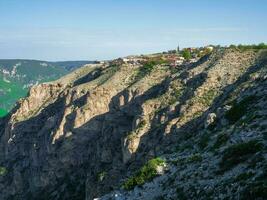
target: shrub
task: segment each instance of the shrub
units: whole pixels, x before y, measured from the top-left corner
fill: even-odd
[[[256,45],[255,44],[251,45],[245,45],[239,44],[237,47],[238,49],[242,51],[251,50],[256,50],[267,49],[267,45],[265,43],[261,43]]]
[[[253,183],[249,184],[249,185],[243,192],[241,199],[247,200],[248,199],[266,199],[267,193],[267,185],[266,181],[260,181]]]
[[[183,200],[187,200],[188,199],[186,193],[185,193],[183,188],[181,187],[177,187],[176,190],[177,199]]]
[[[7,169],[4,167],[0,166],[0,176],[4,176],[7,172]]]
[[[235,179],[235,181],[239,182],[240,181],[244,181],[250,178],[255,174],[251,172],[244,172],[246,173],[242,173],[238,175]]]
[[[210,134],[206,133],[207,134],[203,135],[199,141],[198,146],[202,149],[206,148],[208,145],[209,140],[210,138]]]
[[[220,167],[222,171],[224,171],[228,170],[234,166],[248,159],[251,155],[256,153],[261,150],[262,150],[263,146],[263,145],[256,140],[251,140],[251,141],[238,144],[235,144],[227,148],[224,152],[222,159],[220,163]]]
[[[99,173],[98,172],[97,178],[98,182],[102,182],[104,179],[107,173],[104,171]]]
[[[218,135],[217,139],[213,147],[215,148],[213,149],[216,149],[220,147],[221,147],[221,145],[225,144],[229,139],[229,135],[228,135],[224,133],[223,133],[219,135]]]
[[[202,160],[202,156],[199,154],[194,154],[190,156],[189,156],[187,160],[188,163],[197,162],[201,162]]]
[[[146,182],[150,181],[159,174],[157,172],[157,167],[160,166],[164,165],[165,161],[160,158],[154,158],[146,163],[134,176],[129,178],[123,185],[123,188],[127,190],[131,190],[132,189],[136,186],[138,185],[142,185]]]
[[[166,61],[161,58],[152,58],[150,59],[144,63],[142,68],[140,69],[147,74],[151,72],[156,65],[159,65],[167,63],[167,61]]]
[[[187,49],[185,49],[182,54],[183,57],[187,60],[191,59],[192,57],[192,56],[189,50]]]
[[[232,107],[229,111],[227,111],[225,116],[228,120],[232,124],[236,122],[243,116],[247,113],[249,104],[253,103],[255,101],[256,97],[254,96],[250,96],[246,97],[237,104],[235,101]]]

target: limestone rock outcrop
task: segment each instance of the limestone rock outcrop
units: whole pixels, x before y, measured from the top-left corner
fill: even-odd
[[[260,185],[266,164],[266,155],[267,89],[267,57],[265,52],[241,51],[225,48],[219,48],[202,60],[192,64],[177,68],[162,64],[156,65],[149,73],[140,65],[133,65],[118,63],[87,65],[56,81],[35,86],[30,91],[27,97],[19,101],[10,114],[0,120],[0,199],[36,200],[51,199],[55,200],[66,199],[148,199],[152,196],[159,199],[175,199],[179,198],[196,199],[197,195],[201,199],[218,199],[231,197],[236,198],[246,194],[256,195],[256,185],[266,192],[266,186]],[[147,161],[160,156],[166,161],[166,169],[154,179],[147,179],[147,183],[143,183],[145,176],[134,190],[128,191],[122,186],[132,177],[138,175],[138,171]],[[252,145],[251,152],[236,152],[235,145]],[[230,181],[238,190],[222,186]],[[231,157],[233,152],[240,156],[238,162]],[[251,180],[247,185],[242,184],[243,179]]]

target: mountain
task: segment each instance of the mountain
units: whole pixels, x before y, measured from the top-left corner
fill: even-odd
[[[55,81],[40,84],[32,87],[27,97],[20,100],[15,108],[5,117],[0,120],[0,199],[54,200],[65,199],[99,199],[103,200],[112,199],[124,200],[129,199],[167,199],[265,199],[267,195],[266,177],[267,161],[267,50],[216,47],[200,58],[175,65],[171,62],[176,55],[161,54],[123,58],[100,64],[86,65]]]
[[[50,64],[60,67],[61,67],[68,71],[72,71],[78,68],[87,64],[93,64],[97,61],[58,61],[56,62],[50,62]]]
[[[19,98],[24,97],[27,93],[29,88],[34,85],[40,83],[48,81],[54,80],[62,76],[79,67],[92,62],[88,61],[77,61],[55,62],[50,62],[34,60],[12,60],[8,59],[4,60],[2,59],[0,62],[0,116],[4,116],[14,105]]]

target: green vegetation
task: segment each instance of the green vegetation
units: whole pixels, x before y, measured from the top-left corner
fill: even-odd
[[[234,102],[233,106],[232,107],[229,111],[227,111],[225,116],[229,121],[230,123],[234,124],[236,122],[247,113],[248,109],[248,106],[254,102],[256,98],[256,96],[249,96],[247,97],[246,97],[238,103]]]
[[[0,176],[4,176],[7,172],[7,169],[4,167],[0,166]]]
[[[19,98],[24,97],[27,93],[27,89],[23,89],[23,86],[18,83],[14,82],[9,82],[4,80],[4,79],[0,74],[0,117],[1,117],[5,116]]]
[[[210,134],[206,133],[200,138],[200,139],[198,143],[198,146],[201,147],[199,148],[203,150],[204,149],[208,146],[208,143],[210,139]]]
[[[99,173],[98,172],[97,178],[98,182],[102,182],[104,179],[107,173],[104,171]]]
[[[182,187],[177,187],[176,189],[176,193],[177,199],[182,200],[187,200],[188,199],[185,192],[184,191]]]
[[[147,122],[144,120],[142,120],[137,126],[135,130],[130,131],[127,135],[127,139],[130,140],[134,139],[137,133],[146,126]]]
[[[196,162],[201,162],[202,160],[202,156],[199,154],[194,154],[192,155],[187,158],[187,162],[189,163]]]
[[[172,91],[169,99],[167,102],[163,102],[167,104],[166,106],[169,105],[171,105],[175,103],[179,100],[183,93],[183,89],[179,88],[172,87]]]
[[[267,44],[263,43],[262,43],[255,45],[256,44],[250,45],[244,45],[240,44],[236,46],[237,45],[231,45],[228,47],[232,48],[237,49],[241,51],[252,50],[256,50],[267,49]]]
[[[235,181],[237,182],[241,181],[245,181],[254,175],[254,173],[250,172],[245,172],[243,173],[242,173],[237,176],[236,175]]]
[[[165,163],[165,161],[160,158],[154,158],[146,163],[134,176],[130,178],[123,184],[123,188],[127,190],[131,190],[132,189],[136,186],[138,186],[142,185],[147,182],[151,181],[152,179],[158,175],[157,171],[157,167],[159,166],[163,166]]]
[[[155,67],[155,66],[165,64],[167,64],[167,61],[162,59],[161,57],[154,57],[156,58],[151,58],[147,61],[144,63],[143,64],[138,70],[137,74],[135,76],[132,84],[133,84],[137,82],[143,78],[151,73]]]
[[[188,60],[192,58],[191,52],[187,49],[185,49],[184,51],[183,49],[182,56],[187,60]]]
[[[259,181],[249,184],[249,186],[244,190],[242,195],[241,198],[242,200],[253,199],[266,199],[267,195],[267,185],[266,178],[265,176],[265,180]]]
[[[197,56],[201,58],[202,57],[203,57],[212,53],[212,49],[206,48],[204,48],[203,51],[198,52],[197,55]]]
[[[148,61],[144,63],[142,69],[141,67],[141,71],[143,71],[143,73],[147,74],[151,73],[155,66],[158,65],[166,64],[167,62],[161,58],[159,57],[157,58],[152,58],[148,60]]]
[[[238,144],[235,144],[229,147],[225,150],[223,155],[222,160],[220,163],[220,167],[222,171],[225,171],[230,169],[236,165],[248,159],[249,157],[250,156],[256,153],[261,150],[262,150],[263,146],[263,145],[256,140],[251,140],[251,141]]]
[[[263,173],[259,176],[254,179],[256,180],[252,180],[254,181],[248,184],[248,185],[243,192],[242,196],[241,197],[242,200],[249,199],[266,199],[267,193],[267,183],[266,179],[267,175],[266,164]],[[247,178],[246,176],[245,178]]]
[[[0,117],[1,117],[5,116],[8,112],[5,110],[1,108],[0,109]]]
[[[145,122],[147,121],[143,120],[138,124],[137,129],[141,129],[145,127],[147,123]]]
[[[177,157],[176,160],[173,160],[172,163],[177,166],[179,165],[183,165],[191,163],[195,163],[200,162],[203,160],[202,156],[198,153],[194,154],[193,154],[187,157]]]
[[[56,63],[52,63],[43,61],[29,60],[0,60],[0,117],[4,116],[11,110],[15,103],[18,99],[23,97],[27,94],[29,86],[36,83],[40,83],[49,81],[54,80],[67,73],[67,70],[62,66],[57,66]],[[2,73],[3,70],[6,73]]]
[[[229,135],[225,133],[221,133],[223,134],[218,135],[215,143],[213,147],[215,149],[219,148],[220,147],[228,141],[230,137],[229,136]]]
[[[207,106],[210,106],[215,97],[217,93],[216,90],[212,89],[211,89],[207,91],[203,94],[203,95],[202,97],[198,97],[199,103],[200,101],[203,105]]]

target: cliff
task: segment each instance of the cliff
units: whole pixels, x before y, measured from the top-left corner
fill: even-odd
[[[263,51],[240,51],[229,48],[219,48],[196,62],[175,68],[164,64],[159,64],[148,70],[143,64],[129,64],[121,62],[87,65],[56,81],[32,87],[27,97],[20,100],[8,116],[0,120],[0,199],[55,199],[143,199],[221,199],[225,198],[240,199],[266,198],[267,187],[264,181],[266,177],[267,89],[267,53]]]

